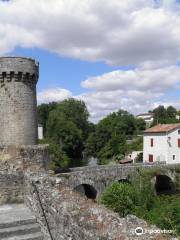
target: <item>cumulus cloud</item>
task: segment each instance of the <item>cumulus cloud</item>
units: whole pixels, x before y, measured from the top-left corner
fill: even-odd
[[[74,96],[69,90],[58,88],[53,88],[38,93],[38,102],[40,103],[44,102],[59,101],[72,97],[83,100],[87,105],[90,115],[90,121],[97,122],[103,117],[112,112],[120,109],[124,109],[134,114],[145,112],[156,107],[161,104],[166,106],[171,105],[175,106],[176,108],[180,108],[180,99],[166,99],[166,93],[171,92],[175,89],[178,90],[180,85],[180,67],[176,66],[170,66],[168,67],[148,70],[145,68],[123,71],[119,70],[104,74],[100,76],[89,78],[82,82],[82,86],[90,91]]]
[[[50,88],[52,89],[48,89],[38,92],[37,97],[38,104],[45,103],[54,102],[52,101],[59,102],[65,100],[63,99],[67,99],[71,97],[72,97],[72,93],[68,90],[60,88]]]
[[[135,89],[137,89],[141,91],[145,91],[149,89],[152,91],[156,92],[160,92],[167,89],[172,88],[179,82],[180,82],[180,67],[176,66],[170,66],[168,67],[156,69],[137,69],[125,71],[119,70],[108,73],[101,76],[96,77],[92,77],[82,82],[82,86],[86,88],[94,89],[102,91],[113,90],[120,89],[124,91],[129,91]]]
[[[179,60],[180,52],[180,21],[179,6],[175,0],[170,1],[166,0],[125,0],[127,1],[113,0],[109,1],[105,0],[68,0],[53,0],[49,1],[45,0],[13,0],[6,2],[0,1],[0,54],[8,53],[17,46],[26,47],[36,47],[46,49],[57,53],[64,56],[85,60],[96,61],[104,61],[109,64],[122,65],[131,64],[142,65],[159,64],[174,63]]]
[[[15,47],[39,48],[54,52],[62,56],[91,61],[103,61],[108,64],[121,66],[124,65],[133,65],[134,69],[127,71],[118,70],[105,74],[101,76],[91,77],[82,82],[82,87],[87,89],[83,94],[74,97],[82,99],[86,102],[93,121],[97,121],[107,114],[120,108],[125,109],[133,113],[137,113],[151,109],[157,104],[170,102],[179,106],[179,101],[167,101],[163,100],[166,93],[179,87],[179,81],[180,71],[176,64],[180,59],[180,4],[175,0],[94,0],[12,0],[10,1],[0,1],[0,55],[7,54],[11,52]],[[38,102],[61,101],[74,95],[65,89],[58,88],[56,89],[48,89],[38,93]]]
[[[158,105],[161,104],[167,105],[168,104],[178,107],[180,107],[179,99],[175,101],[167,101],[163,100],[167,92],[171,92],[175,89],[179,89],[180,79],[180,67],[176,66],[171,66],[157,69],[137,69],[126,71],[115,71],[95,77],[89,78],[82,82],[82,86],[92,90],[91,92],[82,94],[80,97],[86,102],[88,107],[91,113],[92,120],[96,122],[103,117],[109,113],[115,111],[119,109],[125,109],[135,114],[152,109]]]

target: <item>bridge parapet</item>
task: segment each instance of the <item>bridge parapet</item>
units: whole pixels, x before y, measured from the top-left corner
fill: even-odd
[[[97,195],[99,195],[104,191],[106,187],[110,185],[115,181],[128,180],[129,176],[137,173],[137,172],[140,168],[149,169],[156,168],[161,169],[166,172],[166,175],[173,179],[175,178],[175,169],[180,166],[180,164],[169,164],[161,163],[156,164],[140,164],[116,165],[106,166],[108,165],[99,166],[87,167],[83,167],[72,169],[71,168],[71,172],[58,174],[56,175],[57,181],[59,181],[72,188],[73,189],[80,185],[86,184],[87,185],[93,186],[97,191]]]
[[[156,166],[167,165],[166,162],[158,162],[154,163],[143,163],[127,164],[126,165],[120,164],[108,165],[104,165],[88,166],[80,167],[70,168],[70,170],[71,172],[84,171],[94,170],[111,168],[119,168],[132,166],[135,167],[141,167]]]

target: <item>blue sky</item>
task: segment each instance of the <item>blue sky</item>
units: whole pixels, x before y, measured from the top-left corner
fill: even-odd
[[[58,87],[67,89],[73,92],[74,95],[78,95],[82,93],[84,89],[82,88],[80,83],[84,80],[88,78],[88,77],[101,75],[105,73],[119,69],[120,67],[110,66],[102,62],[91,62],[85,61],[69,58],[61,57],[54,53],[47,51],[39,49],[34,49],[16,48],[10,55],[16,56],[20,56],[29,57],[36,59],[40,64],[40,76],[37,87],[38,92],[48,88],[54,88]],[[122,67],[122,69],[127,69],[130,67]]]
[[[180,1],[172,0],[110,0],[73,0],[69,1],[65,0],[13,0],[9,1],[0,1],[0,56],[8,55],[32,57],[40,62],[40,77],[37,88],[38,103],[57,101],[72,97],[85,101],[91,115],[90,119],[95,122],[112,112],[120,109],[124,109],[134,114],[145,112],[161,104],[166,105],[172,105],[179,109],[180,105],[180,61]]]

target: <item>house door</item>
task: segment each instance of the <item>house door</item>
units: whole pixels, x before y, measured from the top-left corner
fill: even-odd
[[[151,153],[149,156],[149,162],[153,162],[153,155]]]

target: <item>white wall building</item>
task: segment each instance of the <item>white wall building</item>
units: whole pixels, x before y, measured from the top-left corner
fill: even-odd
[[[43,139],[43,126],[40,124],[38,124],[38,139],[41,140]]]
[[[144,120],[146,123],[147,127],[149,127],[153,121],[154,120],[153,113],[142,113],[144,114],[140,114],[136,116],[136,118],[140,118]]]
[[[147,162],[166,161],[167,164],[180,163],[180,124],[159,124],[149,129],[148,129],[144,132],[143,151],[143,162]]]

